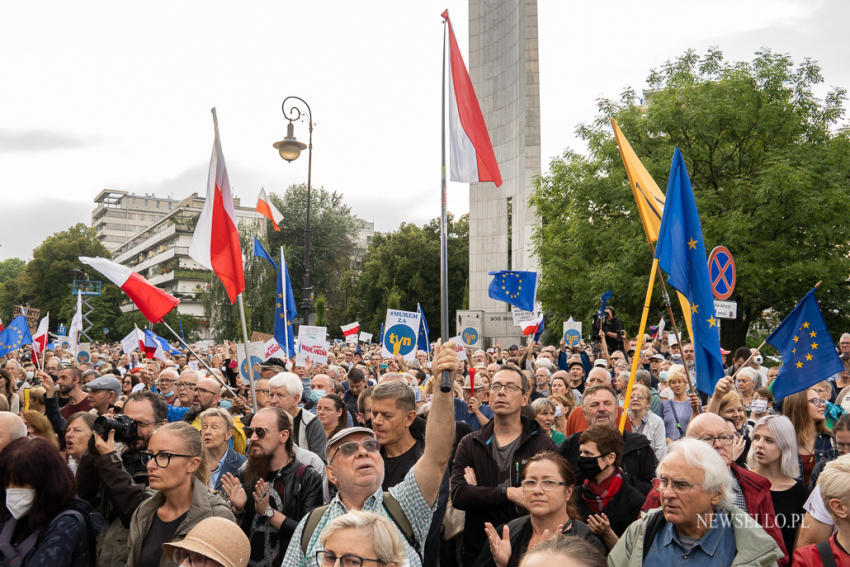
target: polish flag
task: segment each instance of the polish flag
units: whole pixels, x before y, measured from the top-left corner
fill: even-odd
[[[271,221],[275,230],[280,231],[279,223],[283,220],[283,214],[278,210],[267,196],[263,188],[261,188],[258,199],[256,210]]]
[[[46,316],[41,319],[37,330],[33,337],[33,341],[31,351],[31,358],[34,364],[40,368],[41,366],[38,359],[40,353],[44,351],[48,342],[49,311]]]
[[[105,258],[97,257],[78,257],[82,263],[89,265],[101,273],[125,292],[148,320],[153,323],[161,321],[166,314],[179,304],[179,300],[173,296],[151,284],[143,277],[129,268],[121,265]]]
[[[340,327],[345,337],[359,333],[359,322],[354,322],[350,324]]]
[[[463,182],[478,182],[493,181],[498,188],[502,183],[502,178],[487,128],[472,84],[455,37],[447,9],[441,14],[449,28],[449,120],[451,161],[450,168],[452,181]]]
[[[213,107],[213,113],[215,136],[209,171],[207,192],[204,206],[197,224],[189,250],[189,254],[195,261],[216,273],[226,290],[231,303],[235,301],[238,294],[244,291],[245,287],[241,248],[229,181],[219,137],[217,118]]]
[[[537,333],[540,324],[542,320],[542,313],[531,320],[521,322],[522,334],[525,335],[533,335]]]
[[[1,318],[0,321],[0,331],[6,330],[5,329],[4,325]]]

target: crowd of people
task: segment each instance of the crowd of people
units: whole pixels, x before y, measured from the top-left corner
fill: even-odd
[[[88,362],[76,363],[71,352],[49,349],[36,366],[27,347],[0,358],[0,564],[38,567],[277,566],[488,566],[693,564],[698,565],[805,565],[850,564],[850,334],[838,342],[846,371],[777,402],[771,388],[779,369],[745,346],[734,350],[726,375],[709,396],[694,390],[694,346],[646,337],[639,351],[610,320],[600,326],[594,344],[545,346],[535,343],[477,350],[437,343],[412,358],[382,358],[380,345],[334,344],[325,364],[269,358],[260,366],[252,387],[237,371],[236,345],[229,342],[154,360],[109,344],[94,345]],[[632,388],[627,386],[635,357],[637,370]],[[450,373],[449,388],[441,388],[443,372]]]

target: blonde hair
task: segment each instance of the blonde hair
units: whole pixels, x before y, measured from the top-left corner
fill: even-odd
[[[225,423],[228,431],[234,431],[234,424],[233,419],[229,412],[219,407],[205,409],[199,416],[199,420],[201,424],[207,419],[211,417],[216,417],[222,419]]]
[[[677,364],[672,364],[668,370],[667,379],[668,384],[674,379],[679,379],[683,381],[687,384],[687,378],[684,371],[684,366]]]
[[[200,432],[189,424],[185,422],[172,422],[161,426],[155,430],[154,434],[167,433],[172,434],[180,439],[186,451],[191,457],[200,459],[200,463],[193,475],[196,479],[202,482],[205,486],[209,486],[209,471]]]
[[[386,517],[371,512],[355,511],[351,511],[331,521],[322,531],[320,537],[320,544],[324,548],[327,541],[336,531],[344,529],[353,529],[370,534],[376,557],[380,562],[386,565],[392,565],[401,564],[406,559],[406,552],[399,537],[397,528]]]
[[[848,475],[850,475],[850,455],[844,455],[828,463],[819,477],[818,483],[823,501],[831,517],[837,522],[840,520],[834,513],[829,505],[830,499],[837,499],[846,505],[850,503],[850,483],[847,482]]]
[[[51,442],[56,448],[59,448],[59,442],[51,424],[44,414],[33,410],[23,410],[20,415],[33,429],[36,435],[44,438]]]

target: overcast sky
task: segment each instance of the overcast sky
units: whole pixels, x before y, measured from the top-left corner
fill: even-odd
[[[0,165],[3,211],[0,227],[0,259],[31,256],[32,249],[48,235],[81,221],[89,224],[94,198],[104,187],[178,198],[204,191],[213,135],[210,107],[217,107],[224,153],[235,195],[253,206],[260,186],[278,193],[290,184],[306,181],[307,160],[284,163],[271,146],[286,130],[279,104],[286,95],[301,95],[314,109],[313,184],[342,192],[356,215],[375,222],[377,231],[395,230],[402,221],[421,223],[439,215],[441,11],[448,7],[467,62],[467,4],[463,0],[354,2],[245,2],[199,1],[127,3],[110,1],[6,3],[0,10]],[[797,62],[808,56],[821,63],[826,86],[850,86],[850,46],[844,28],[850,14],[848,2],[814,0],[608,1],[538,0],[543,169],[568,147],[583,151],[574,134],[576,125],[594,118],[597,97],[616,97],[627,86],[640,90],[650,70],[692,48],[703,53],[708,46],[719,46],[730,60],[750,59],[761,46],[791,55]],[[459,214],[468,211],[468,187],[450,183],[448,209]],[[296,137],[306,139],[306,124],[297,124]]]

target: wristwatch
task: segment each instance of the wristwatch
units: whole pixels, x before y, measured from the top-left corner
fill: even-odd
[[[275,511],[271,506],[268,506],[264,512],[263,515],[265,518],[269,519],[273,518]]]

